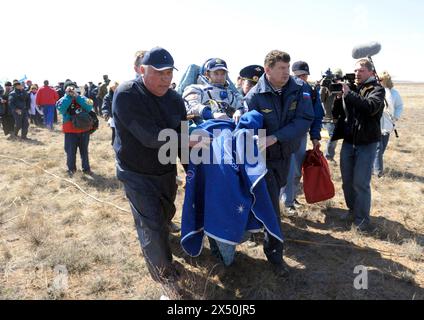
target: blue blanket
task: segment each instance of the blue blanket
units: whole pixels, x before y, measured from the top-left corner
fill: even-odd
[[[191,256],[199,256],[202,250],[203,238],[205,234],[219,242],[234,245],[241,243],[246,231],[258,232],[266,228],[268,232],[281,241],[283,241],[279,218],[273,207],[264,178],[267,171],[265,161],[259,153],[258,160],[254,163],[248,163],[247,158],[246,146],[251,143],[263,123],[263,116],[255,110],[244,115],[236,128],[234,121],[216,120],[208,120],[196,128],[204,130],[214,139],[210,149],[210,164],[195,164],[190,162],[187,173],[185,198],[182,216],[182,247]],[[253,150],[258,156],[258,148],[255,140]],[[216,129],[222,130],[219,134],[212,132]]]

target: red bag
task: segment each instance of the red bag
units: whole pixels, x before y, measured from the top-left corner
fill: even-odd
[[[319,146],[311,150],[306,151],[306,156],[302,165],[303,179],[303,184],[304,192],[307,203],[311,204],[327,200],[333,198],[335,195],[335,190],[333,182],[332,182],[328,163],[323,154],[319,149]]]

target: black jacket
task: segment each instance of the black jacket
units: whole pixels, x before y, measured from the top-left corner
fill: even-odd
[[[164,96],[160,97],[155,96],[148,91],[144,85],[142,79],[138,78],[124,83],[117,88],[114,94],[112,109],[116,132],[116,137],[114,143],[114,148],[118,163],[123,169],[136,172],[141,174],[158,176],[166,174],[176,170],[176,164],[161,164],[158,157],[159,149],[167,142],[158,140],[159,134],[163,129],[174,129],[180,136],[181,130],[181,121],[186,121],[187,116],[184,101],[175,91],[170,89]]]
[[[374,143],[380,141],[381,137],[381,132],[380,121],[384,107],[385,89],[373,78],[364,84],[349,92],[344,99],[345,101],[346,109],[340,104],[334,107],[333,114],[338,119],[332,140],[344,139],[347,142],[356,145],[364,145]]]
[[[8,97],[8,107],[9,107],[11,111],[16,111],[14,110],[19,109],[23,111],[28,111],[30,108],[30,102],[28,94],[25,90],[16,90],[16,89],[12,91]]]
[[[109,90],[108,94],[104,97],[103,102],[103,104],[101,108],[102,115],[112,116],[112,105],[114,93],[114,91],[110,90]]]

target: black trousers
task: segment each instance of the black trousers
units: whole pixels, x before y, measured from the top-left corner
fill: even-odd
[[[14,134],[14,130],[15,122],[13,115],[3,115],[1,119],[2,123],[3,130],[5,135],[12,134]]]
[[[14,135],[17,136],[20,130],[22,138],[26,138],[27,136],[29,125],[29,116],[27,111],[22,111],[21,115],[16,113],[17,112],[12,113],[15,121],[14,130]]]
[[[265,177],[267,187],[274,209],[280,220],[279,197],[282,186],[286,183],[278,173],[276,170],[268,167],[268,172]],[[269,262],[275,265],[283,264],[283,243],[281,242],[270,234],[265,230],[265,235],[263,248],[266,256]]]
[[[142,251],[152,278],[157,281],[162,281],[172,274],[174,270],[172,263],[172,255],[169,240],[169,224],[174,216],[176,211],[174,203],[177,191],[176,178],[176,171],[160,176],[153,176],[143,175],[129,171],[119,172],[118,168],[118,177],[124,184],[126,195],[129,200]]]

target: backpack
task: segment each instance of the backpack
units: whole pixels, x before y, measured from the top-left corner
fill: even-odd
[[[88,113],[91,118],[92,122],[92,126],[90,131],[88,132],[91,134],[95,132],[98,129],[99,125],[99,121],[97,115],[94,111],[91,111]]]
[[[96,114],[92,111],[88,112],[84,110],[76,101],[74,98],[68,110],[70,115],[71,115],[71,119],[72,123],[75,128],[87,131],[91,134],[97,130],[99,125],[99,121]]]

